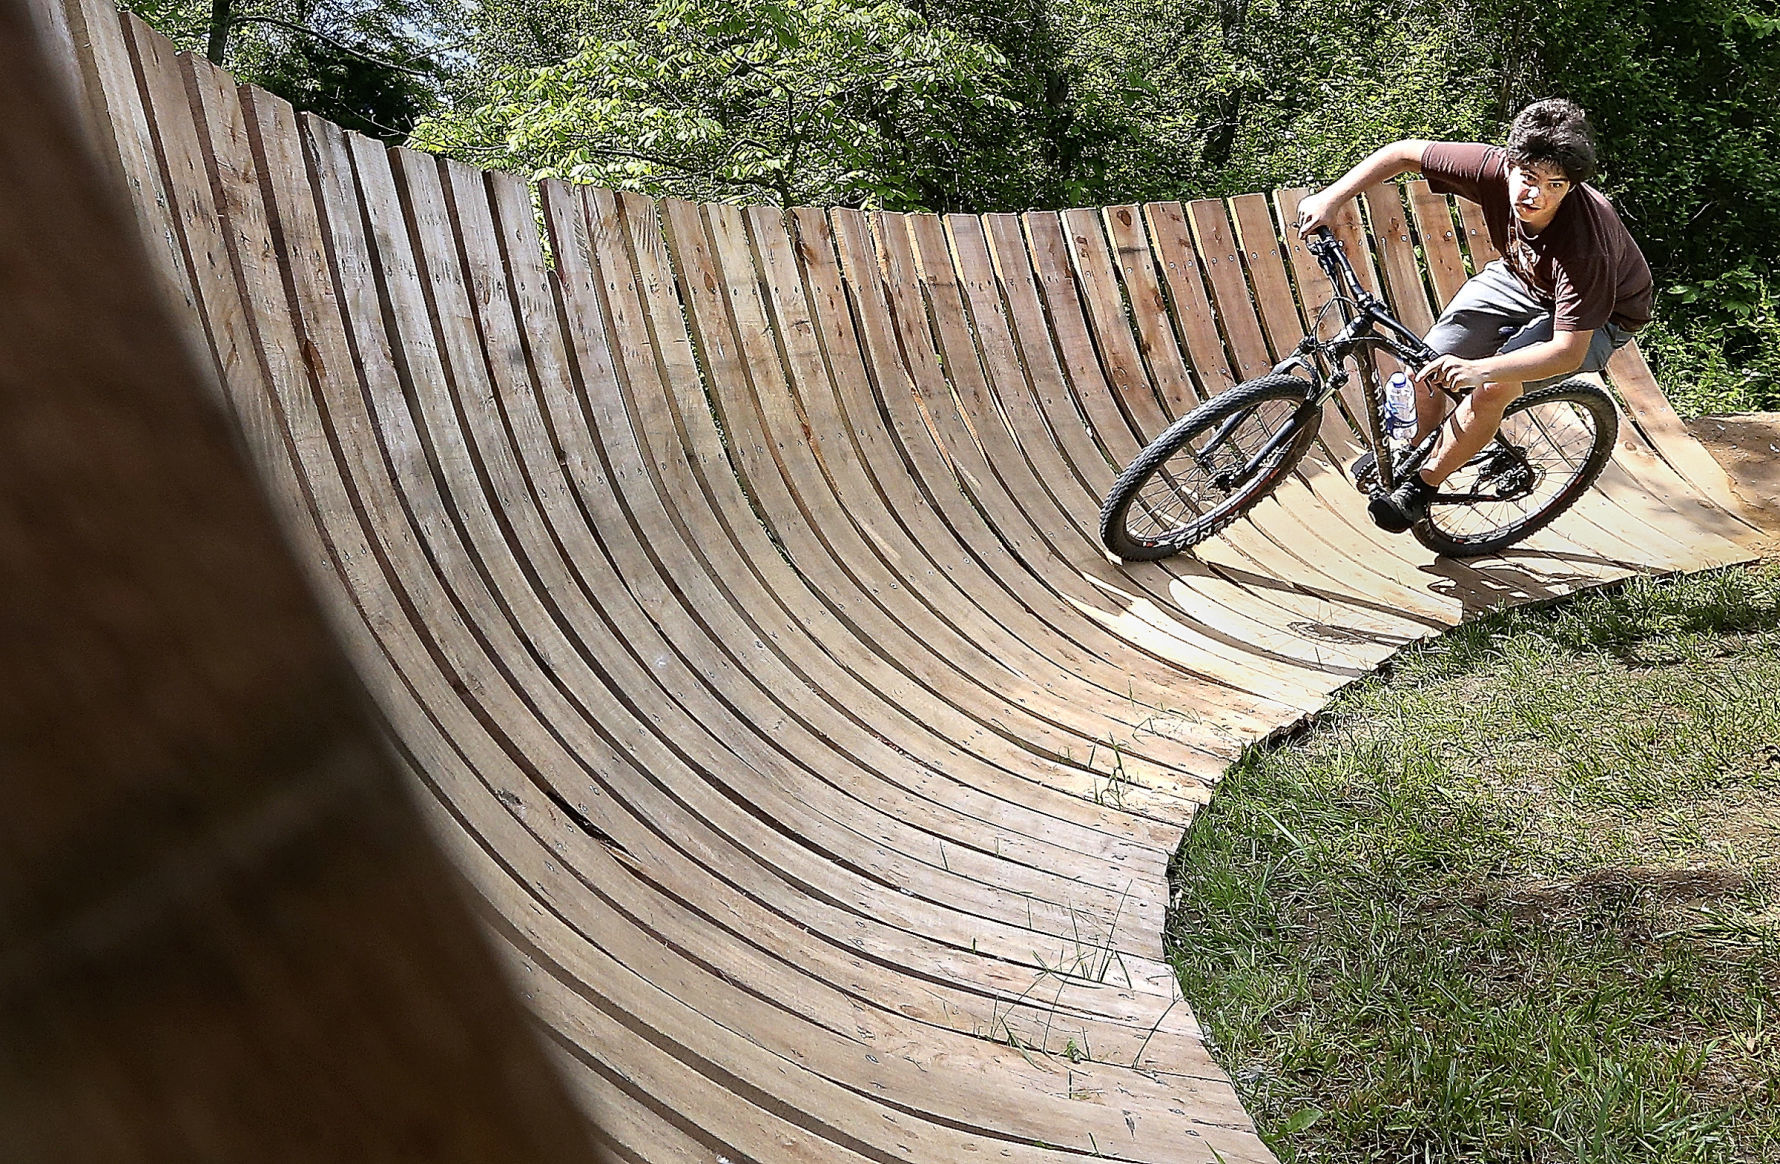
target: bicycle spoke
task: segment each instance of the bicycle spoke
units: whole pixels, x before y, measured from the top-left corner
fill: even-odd
[[[1201,447],[1188,444],[1162,465],[1138,493],[1126,521],[1132,535],[1159,539],[1207,515],[1241,492],[1252,478],[1266,471],[1267,465],[1260,465],[1226,489],[1216,482],[1217,475],[1241,470],[1275,437],[1292,416],[1296,407],[1289,401],[1268,401],[1256,406],[1236,420],[1223,441]]]
[[[1510,415],[1504,424],[1500,439],[1515,448],[1536,479],[1524,493],[1499,500],[1437,506],[1431,519],[1443,534],[1459,540],[1480,540],[1532,520],[1563,494],[1586,469],[1597,437],[1593,416],[1582,405],[1559,399]],[[1494,443],[1446,483],[1445,490],[1452,493],[1488,492],[1493,483],[1490,472],[1505,456]]]

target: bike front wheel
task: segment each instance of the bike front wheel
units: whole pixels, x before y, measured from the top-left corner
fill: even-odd
[[[1297,376],[1273,375],[1244,383],[1210,399],[1169,426],[1118,477],[1101,507],[1101,539],[1110,552],[1124,561],[1152,561],[1168,557],[1202,541],[1229,525],[1276,488],[1310,447],[1320,425],[1321,409],[1310,401],[1311,385]]]
[[[1524,395],[1508,406],[1497,438],[1444,483],[1431,502],[1428,517],[1413,527],[1414,536],[1427,548],[1451,557],[1470,557],[1495,553],[1541,529],[1574,504],[1594,482],[1610,459],[1619,429],[1613,398],[1592,382],[1578,378]]]

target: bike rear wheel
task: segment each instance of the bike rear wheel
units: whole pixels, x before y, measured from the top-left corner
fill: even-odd
[[[1428,518],[1412,527],[1415,537],[1427,548],[1451,557],[1473,557],[1497,552],[1543,528],[1577,501],[1598,477],[1612,454],[1618,431],[1617,413],[1611,396],[1588,380],[1571,380],[1524,395],[1507,406],[1498,438],[1451,477],[1431,501]],[[1456,496],[1469,496],[1470,500],[1449,500]]]
[[[1310,402],[1310,385],[1296,376],[1274,375],[1247,382],[1216,396],[1172,424],[1120,474],[1101,507],[1101,538],[1109,551],[1124,561],[1154,561],[1176,554],[1227,527],[1278,485],[1308,449],[1320,425],[1321,409]]]

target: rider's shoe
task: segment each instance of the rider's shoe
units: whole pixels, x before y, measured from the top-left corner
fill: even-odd
[[[1437,487],[1427,484],[1418,471],[1399,483],[1390,493],[1370,501],[1367,512],[1376,526],[1388,532],[1403,533],[1428,516],[1429,500],[1438,492]]]

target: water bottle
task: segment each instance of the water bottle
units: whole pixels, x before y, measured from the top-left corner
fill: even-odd
[[[1389,378],[1386,389],[1386,435],[1392,447],[1400,450],[1407,447],[1412,442],[1417,426],[1415,395],[1409,380],[1404,372],[1398,371]]]

